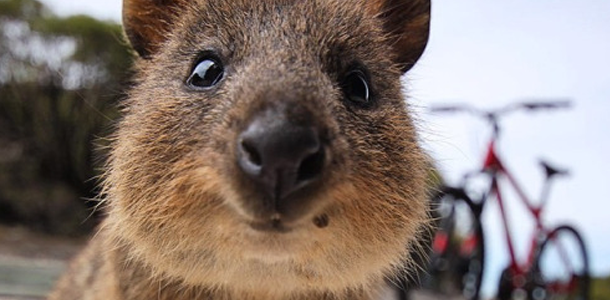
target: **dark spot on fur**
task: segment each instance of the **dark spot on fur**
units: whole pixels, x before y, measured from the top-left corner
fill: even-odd
[[[316,217],[313,221],[315,225],[319,228],[324,228],[328,226],[329,224],[329,218],[327,214],[323,214],[321,215]]]

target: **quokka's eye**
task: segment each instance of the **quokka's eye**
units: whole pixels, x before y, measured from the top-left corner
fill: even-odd
[[[188,78],[186,83],[190,87],[196,89],[208,89],[214,86],[219,83],[222,79],[224,75],[224,68],[218,59],[213,58],[209,57],[204,57],[200,59],[193,69],[191,74]]]
[[[343,82],[342,87],[344,93],[346,98],[351,102],[357,105],[365,106],[371,104],[371,94],[367,77],[361,70],[353,70],[346,75]]]

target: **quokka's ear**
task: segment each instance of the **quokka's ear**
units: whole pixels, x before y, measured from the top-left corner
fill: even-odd
[[[385,32],[389,35],[393,50],[393,54],[404,73],[409,70],[421,56],[428,42],[430,23],[430,15],[431,7],[430,0],[373,0],[369,2],[369,8],[373,14],[381,20],[383,24]]]
[[[123,0],[123,25],[127,36],[132,46],[142,58],[148,58],[157,51],[160,46],[165,40],[177,12],[186,5],[188,0]]]

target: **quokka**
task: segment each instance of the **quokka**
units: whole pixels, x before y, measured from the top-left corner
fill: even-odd
[[[107,215],[95,236],[60,281],[49,299],[55,300],[84,299],[172,299],[253,299],[376,299],[389,278],[411,271],[412,254],[427,221],[426,158],[419,146],[416,129],[401,89],[400,77],[414,65],[424,50],[429,34],[430,2],[425,0],[124,0],[124,23],[126,35],[137,55],[136,77],[124,105],[123,116],[112,139],[112,147],[104,179],[103,206]]]

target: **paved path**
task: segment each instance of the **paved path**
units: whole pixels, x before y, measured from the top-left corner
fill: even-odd
[[[77,239],[57,238],[35,233],[19,227],[0,226],[0,300],[34,300],[43,299],[67,265],[67,261],[82,247],[84,239]]]
[[[62,273],[66,266],[65,261],[44,259],[26,259],[17,257],[5,256],[0,256],[0,300],[11,299],[35,299],[44,297],[52,287],[58,276]],[[1,295],[21,296],[21,298],[12,298]]]

